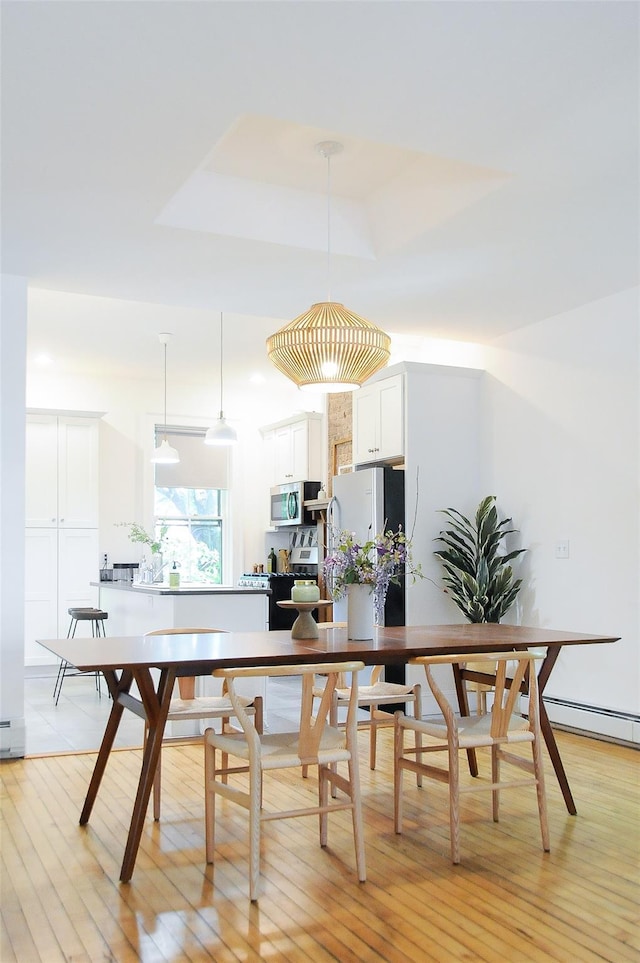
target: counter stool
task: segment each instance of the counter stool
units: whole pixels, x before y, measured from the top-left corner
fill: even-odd
[[[108,618],[108,613],[94,607],[72,607],[67,610],[71,618],[68,631],[67,638],[75,637],[78,622],[85,621],[91,621],[92,637],[105,637],[104,621]],[[87,673],[75,671],[71,663],[63,660],[59,667],[53,694],[56,706],[57,706],[62,686],[65,676],[87,675]],[[101,698],[100,673],[95,671],[96,690]]]

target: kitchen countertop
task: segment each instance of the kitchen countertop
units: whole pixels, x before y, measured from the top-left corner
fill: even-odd
[[[109,588],[137,594],[146,594],[168,596],[207,595],[235,595],[258,594],[271,594],[269,587],[239,586],[226,586],[191,584],[182,585],[176,589],[161,583],[157,584],[131,583],[120,581],[93,581],[89,584],[102,588]]]

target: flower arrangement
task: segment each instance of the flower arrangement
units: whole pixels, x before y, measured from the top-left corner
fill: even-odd
[[[334,538],[335,548],[325,559],[323,566],[324,575],[332,586],[332,597],[337,600],[345,596],[349,584],[368,584],[374,596],[375,617],[378,624],[382,623],[384,606],[389,584],[400,584],[401,575],[410,575],[414,580],[424,577],[420,565],[413,562],[411,541],[400,526],[397,531],[387,530],[377,534],[374,538],[361,544],[356,541],[354,533],[343,530]]]
[[[163,541],[168,530],[166,525],[161,526],[157,539],[151,535],[141,526],[136,523],[119,523],[130,528],[129,538],[132,542],[136,542],[148,545],[152,554],[161,553],[163,546]]]

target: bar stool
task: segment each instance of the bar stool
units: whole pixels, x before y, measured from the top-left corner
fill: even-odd
[[[75,637],[78,622],[91,621],[92,637],[105,637],[104,621],[108,618],[108,613],[94,607],[71,607],[67,610],[71,618],[68,631],[67,638]],[[53,696],[57,707],[62,686],[65,676],[87,675],[87,673],[75,671],[71,663],[63,660],[59,666]],[[95,671],[96,690],[101,698],[100,673]]]

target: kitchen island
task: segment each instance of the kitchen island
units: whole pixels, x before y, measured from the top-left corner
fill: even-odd
[[[99,607],[108,613],[108,620],[105,624],[108,645],[108,637],[143,635],[148,632],[163,628],[214,628],[234,632],[268,631],[268,599],[270,592],[269,587],[221,586],[186,584],[174,589],[166,584],[115,582],[90,583],[99,588]],[[173,737],[188,736],[203,732],[208,723],[195,720],[169,723],[168,732]],[[265,679],[246,680],[240,688],[241,693],[251,698],[261,695],[265,704],[265,717],[268,710]],[[221,682],[210,677],[196,679],[196,696],[208,696],[221,693]]]
[[[230,631],[261,631],[268,628],[268,588],[220,586],[189,584],[174,588],[164,584],[139,584],[122,581],[91,583],[99,588],[99,607],[108,613],[107,635],[124,636],[143,634],[155,629],[179,627],[213,627]]]

